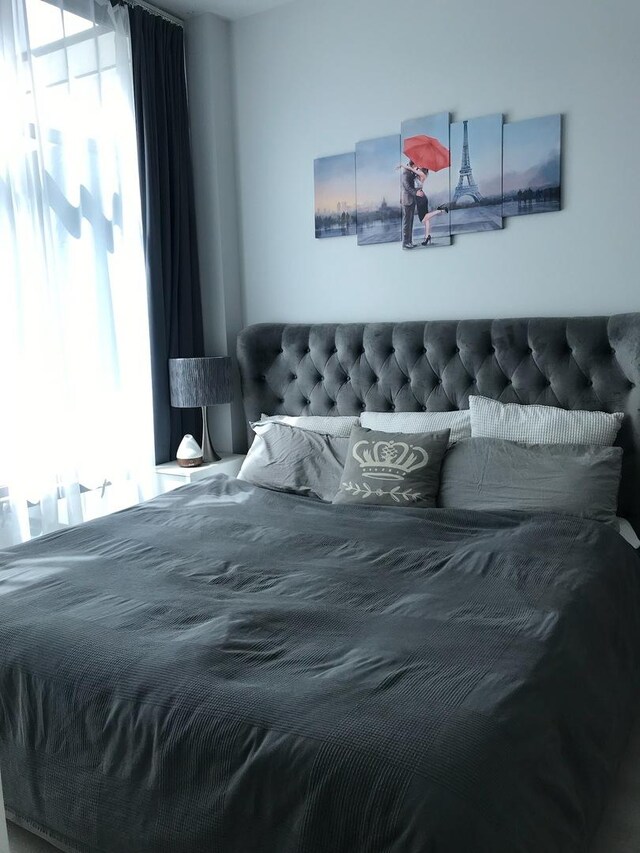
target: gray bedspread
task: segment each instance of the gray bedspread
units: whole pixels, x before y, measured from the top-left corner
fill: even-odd
[[[640,655],[640,562],[631,547],[606,525],[563,516],[335,506],[217,478],[189,486],[122,513],[0,552],[0,760],[9,814],[68,848],[91,853],[568,853],[586,850],[628,731]]]

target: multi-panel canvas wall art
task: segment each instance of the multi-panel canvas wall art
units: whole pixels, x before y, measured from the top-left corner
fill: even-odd
[[[505,124],[501,113],[451,122],[449,114],[445,112],[402,122],[400,134],[357,142],[355,153],[320,158],[314,161],[315,187],[315,235],[319,238],[357,234],[358,245],[398,242],[406,249],[451,245],[453,235],[502,229],[504,217],[559,211],[561,207],[561,171],[562,115],[552,115]]]
[[[446,112],[426,117],[404,121],[401,128],[402,144],[401,180],[402,228],[402,248],[431,247],[450,245],[449,191],[450,175],[450,141],[449,136],[450,116]]]
[[[451,171],[451,234],[457,234],[502,229],[502,149],[503,115],[497,114],[451,123],[450,133],[452,166]]]
[[[505,124],[503,132],[503,216],[510,216],[557,211],[561,206],[561,115],[552,115]]]
[[[348,153],[321,158],[314,160],[315,207],[315,234],[319,238],[354,235],[356,231],[356,195],[355,172],[355,153]]]
[[[360,142],[356,146],[357,241],[359,245],[364,245],[399,241],[401,237],[401,216],[397,167],[400,159],[400,139],[399,134]]]

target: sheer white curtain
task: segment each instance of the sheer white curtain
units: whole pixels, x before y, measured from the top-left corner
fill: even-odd
[[[127,8],[112,8],[108,0],[0,0],[0,103],[2,111],[0,138],[0,510],[0,542],[17,541],[82,520],[87,514],[86,489],[101,488],[101,496],[125,482],[139,483],[153,466],[153,434],[147,300],[141,221]]]

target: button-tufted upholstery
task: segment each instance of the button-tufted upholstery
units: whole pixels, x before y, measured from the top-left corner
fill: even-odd
[[[618,441],[625,449],[621,511],[640,529],[640,313],[604,317],[548,318],[355,324],[260,324],[247,327],[240,334],[237,347],[247,419],[256,420],[262,412],[269,414],[353,415],[364,411],[444,411],[468,408],[469,395],[478,393],[504,402],[537,403],[575,409],[622,411],[627,414]]]

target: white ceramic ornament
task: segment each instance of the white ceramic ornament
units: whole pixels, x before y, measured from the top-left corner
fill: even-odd
[[[188,434],[183,437],[177,452],[177,462],[182,467],[196,467],[202,464],[203,459],[201,448],[192,435]]]

